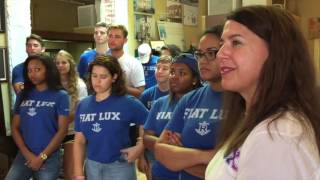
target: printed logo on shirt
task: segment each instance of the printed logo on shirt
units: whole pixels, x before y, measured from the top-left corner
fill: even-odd
[[[28,115],[33,117],[34,116],[37,114],[36,109],[32,107],[30,108],[29,108],[27,113]]]
[[[22,102],[20,106],[23,107],[29,107],[33,106],[38,107],[54,107],[55,103],[56,102],[46,101],[40,101],[30,100],[26,100]]]
[[[226,157],[224,158],[226,162],[231,169],[235,171],[238,171],[238,166],[240,154],[240,150],[239,149],[234,151]]]
[[[162,119],[171,119],[172,115],[172,112],[158,112],[156,118],[157,120]]]
[[[186,108],[184,114],[184,119],[200,119],[208,116],[207,114],[210,113],[209,116],[209,119],[218,120],[222,119],[223,115],[223,110],[217,109],[212,109],[212,111],[207,108]]]
[[[97,123],[92,124],[93,128],[91,130],[97,133],[99,133],[102,129],[100,126],[100,124],[96,122]]]
[[[203,136],[209,133],[211,130],[209,129],[208,128],[209,123],[208,123],[205,121],[201,122],[199,122],[199,126],[197,130],[196,128],[195,130],[199,135]]]
[[[101,121],[104,120],[120,120],[120,117],[121,113],[119,112],[99,112],[101,113],[96,113],[82,114],[78,115],[80,116],[80,121],[83,122],[90,122],[94,121],[97,117],[98,118],[97,120]]]

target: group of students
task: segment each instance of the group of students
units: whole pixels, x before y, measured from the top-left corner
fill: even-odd
[[[141,101],[129,94],[127,75],[123,70],[119,57],[108,55],[96,56],[88,67],[88,87],[93,94],[87,97],[82,80],[76,75],[74,62],[68,60],[69,54],[64,51],[60,51],[54,61],[48,57],[41,54],[30,54],[23,66],[24,86],[17,96],[12,124],[12,135],[19,149],[18,154],[11,167],[6,179],[27,179],[33,175],[38,179],[57,179],[59,172],[59,148],[67,132],[68,124],[74,120],[75,134],[73,148],[69,155],[73,157],[73,163],[68,165],[70,174],[69,179],[136,179],[134,161],[138,159],[137,168],[147,175],[148,180],[201,179],[219,180],[238,179],[320,179],[320,101],[316,86],[316,77],[313,64],[304,38],[292,16],[287,12],[278,8],[262,6],[250,6],[237,9],[227,16],[224,26],[216,26],[204,32],[200,38],[197,50],[194,55],[182,53],[174,57],[161,55],[157,63],[156,73],[157,85],[146,90],[141,96]],[[128,129],[133,122],[139,127],[139,133],[136,143],[132,145]],[[66,78],[67,72],[73,75]],[[119,38],[116,33],[113,38]]]

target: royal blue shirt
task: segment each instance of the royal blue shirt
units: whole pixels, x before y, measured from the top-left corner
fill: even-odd
[[[159,85],[155,85],[143,91],[143,92],[140,96],[140,101],[144,104],[147,109],[151,109],[151,108],[153,104],[157,99],[166,95],[168,95],[169,91],[161,92],[158,86]]]
[[[78,64],[77,68],[79,75],[83,80],[84,78],[85,80],[86,76],[88,69],[90,63],[95,59],[96,55],[97,55],[96,50],[92,50],[88,51],[84,53],[80,56],[79,64]]]
[[[151,55],[151,58],[150,58],[148,63],[142,64],[144,70],[145,82],[146,82],[145,89],[149,88],[157,84],[156,77],[155,79],[155,74],[157,62],[159,58],[158,56]]]
[[[162,97],[155,101],[155,102],[149,113],[148,117],[144,126],[144,129],[149,130],[155,132],[155,136],[159,137],[161,134],[163,130],[172,117],[172,113],[177,103],[177,100],[172,100],[170,103],[170,99],[169,95]],[[156,159],[152,165],[152,175],[153,177],[157,177],[163,179],[178,179],[178,177],[179,173],[171,171],[164,166],[158,161]]]
[[[13,68],[12,73],[12,84],[19,83],[17,82],[22,82],[23,84],[24,80],[23,73],[24,63],[21,63],[17,65]]]
[[[130,123],[134,123],[138,125],[143,125],[148,114],[147,110],[141,102],[132,96],[116,96],[112,95],[103,101],[97,102],[94,94],[81,100],[77,108],[75,116],[75,131],[83,133],[87,141],[86,148],[86,154],[88,159],[102,163],[111,163],[121,159],[121,154],[120,150],[126,148],[130,147],[131,144],[129,134]]]
[[[25,144],[32,153],[38,154],[44,150],[58,131],[58,116],[69,116],[69,98],[67,92],[62,90],[59,91],[55,90],[49,90],[39,91],[34,88],[34,89],[30,91],[28,97],[19,104],[20,100],[20,93],[17,97],[14,113],[20,115],[20,124],[19,128]]]
[[[215,147],[221,118],[224,112],[221,109],[221,99],[222,93],[220,92],[213,91],[209,85],[207,85],[196,90],[190,92],[182,97],[178,103],[173,113],[172,119],[167,125],[166,129],[176,132],[181,133],[181,141],[184,147],[207,150],[208,149],[212,149]],[[182,179],[201,179],[187,173],[182,170],[181,175]]]

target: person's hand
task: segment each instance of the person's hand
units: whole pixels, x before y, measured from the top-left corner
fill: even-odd
[[[39,157],[41,156],[34,156],[34,157],[30,159],[32,160],[27,161],[26,165],[31,169],[34,171],[36,171],[40,170],[40,169],[42,166],[44,161]]]
[[[136,145],[128,148],[122,149],[120,151],[123,155],[126,161],[127,160],[129,162],[133,162],[140,156],[141,156],[144,150],[144,147],[142,143],[140,143]]]
[[[182,142],[181,141],[181,135],[179,133],[173,132],[172,132],[170,137],[169,142],[171,145],[179,146],[183,146]]]
[[[137,162],[137,167],[139,171],[145,174],[147,174],[149,170],[150,166],[149,162],[147,160],[144,155],[143,153],[138,159]]]
[[[179,133],[173,132],[169,130],[164,130],[162,134],[161,135],[161,140],[158,141],[161,143],[162,143],[178,146],[183,146],[183,144],[181,142],[181,135]]]
[[[24,83],[22,82],[17,82],[19,83],[15,83],[13,86],[14,89],[16,93],[18,93],[24,89]]]
[[[172,132],[170,130],[166,130],[166,128],[162,133],[160,139],[157,141],[160,143],[170,144]]]

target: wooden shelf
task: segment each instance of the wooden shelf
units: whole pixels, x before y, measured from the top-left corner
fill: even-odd
[[[36,30],[32,30],[32,33],[39,35],[44,39],[53,40],[73,41],[80,42],[94,42],[93,35],[91,34],[78,33],[62,32],[48,31]]]

